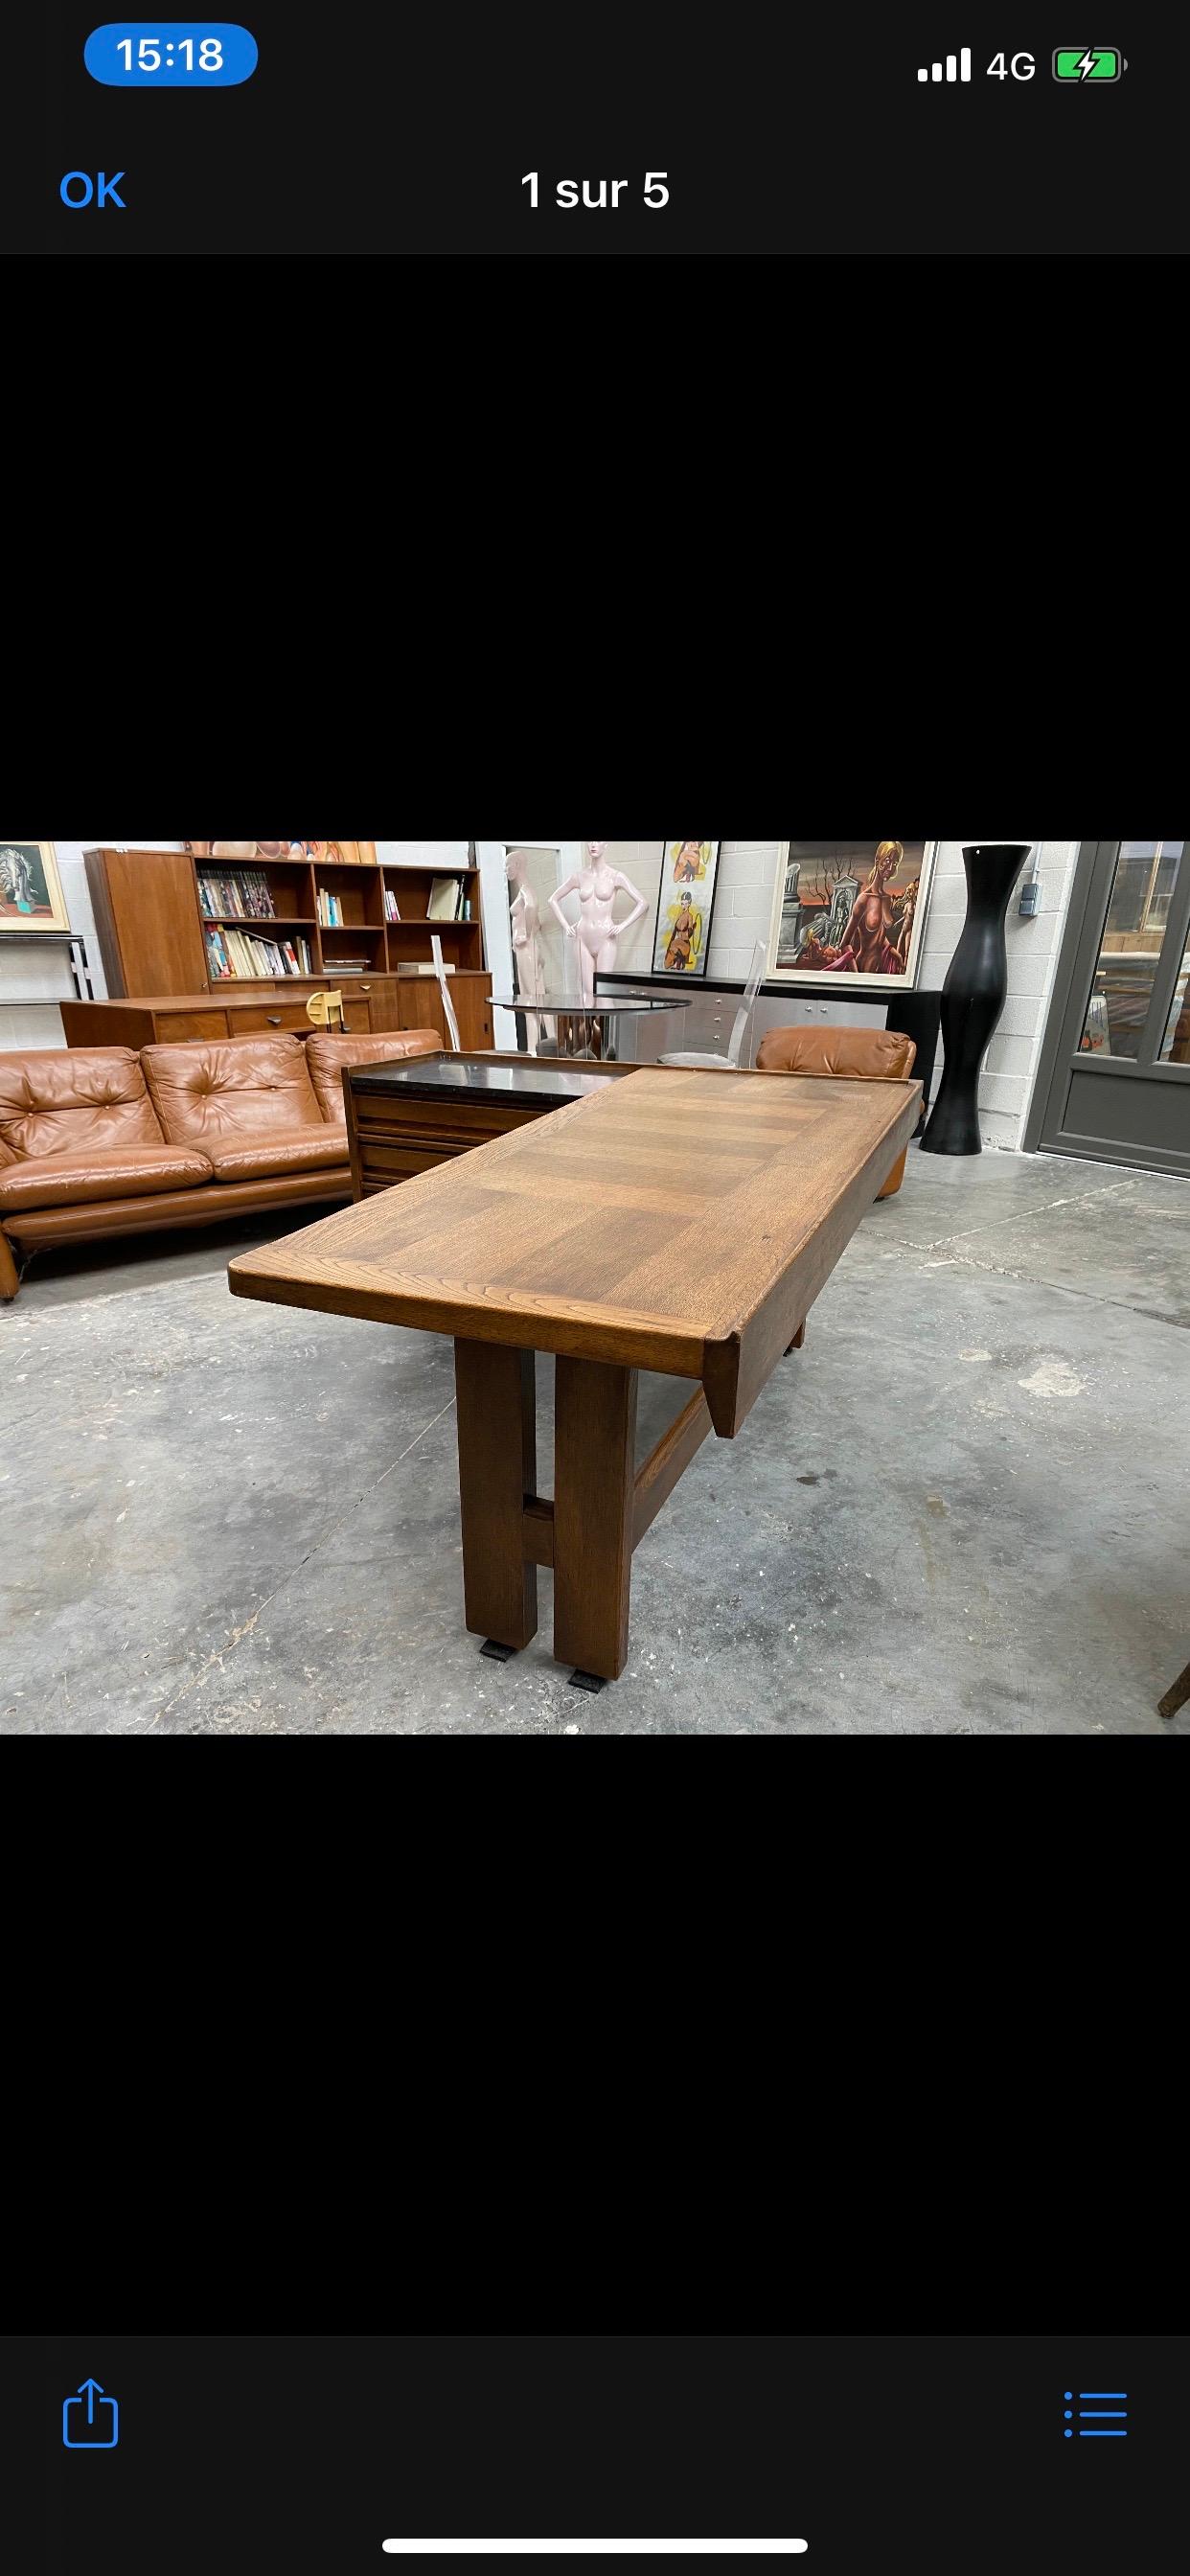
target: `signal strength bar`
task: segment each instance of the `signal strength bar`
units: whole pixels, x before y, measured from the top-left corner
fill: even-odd
[[[971,63],[971,48],[963,48],[958,56],[948,55],[945,59],[945,71],[941,62],[935,62],[931,67],[919,67],[917,71],[918,83],[953,83],[959,80],[968,84],[972,79]]]

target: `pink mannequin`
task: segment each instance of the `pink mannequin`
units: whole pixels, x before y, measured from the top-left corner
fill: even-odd
[[[567,937],[578,941],[581,998],[586,1004],[594,1001],[595,973],[613,971],[620,935],[648,911],[648,900],[626,877],[606,864],[607,843],[586,843],[586,867],[572,874],[550,899],[550,906]],[[633,899],[634,909],[618,924],[613,917],[614,898],[620,890]],[[578,925],[569,922],[560,907],[563,896],[577,892],[580,909]]]
[[[522,999],[543,998],[546,989],[545,962],[539,937],[540,917],[536,894],[528,880],[525,852],[514,848],[506,858],[507,881],[516,891],[510,904],[511,933],[517,992]],[[541,1038],[542,1022],[535,1016],[525,1020],[527,1049],[531,1055],[536,1055]]]

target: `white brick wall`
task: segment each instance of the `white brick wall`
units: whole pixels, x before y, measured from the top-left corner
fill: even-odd
[[[61,1048],[65,1043],[57,1000],[74,996],[67,951],[33,946],[22,953],[15,942],[0,944],[0,1050]],[[84,936],[95,996],[100,999],[107,995],[98,940],[87,884],[83,853],[92,848],[121,846],[169,849],[183,846],[167,840],[118,843],[110,840],[58,841],[54,845],[70,926]]]
[[[723,843],[707,971],[715,978],[747,978],[756,941],[767,943],[780,844],[774,841],[754,843],[740,841]],[[664,845],[660,838],[637,841],[608,843],[609,862],[628,876],[648,899],[648,912],[619,943],[617,971],[638,974],[650,970]]]

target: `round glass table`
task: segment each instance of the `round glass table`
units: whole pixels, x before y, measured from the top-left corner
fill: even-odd
[[[616,1061],[619,1051],[616,1025],[620,1019],[658,1011],[682,1010],[691,1006],[694,994],[666,992],[655,996],[597,996],[590,1004],[575,996],[546,995],[532,1000],[522,996],[493,995],[492,1006],[514,1012],[521,1021],[535,1020],[556,1024],[556,1052],[559,1057]]]

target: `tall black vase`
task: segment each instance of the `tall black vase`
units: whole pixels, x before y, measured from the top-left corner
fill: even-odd
[[[938,1095],[919,1149],[925,1153],[970,1155],[982,1152],[977,1110],[978,1083],[986,1051],[1002,1013],[1007,991],[1006,916],[1010,896],[1032,845],[994,844],[970,846],[963,851],[968,890],[968,908],[964,929],[945,980],[941,1008],[944,1067]]]

